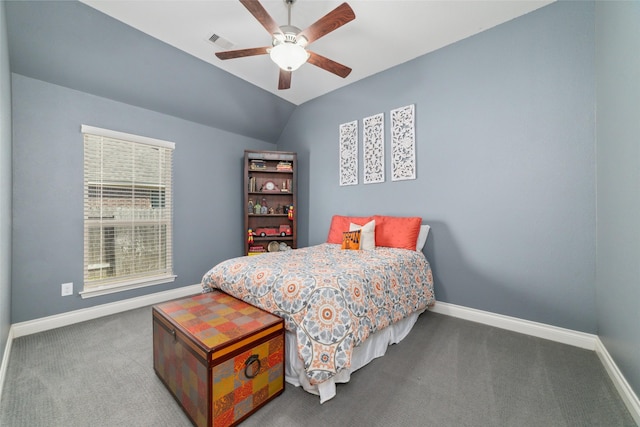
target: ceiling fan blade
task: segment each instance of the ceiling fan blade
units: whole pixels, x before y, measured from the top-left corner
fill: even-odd
[[[280,28],[276,21],[272,18],[264,8],[259,1],[255,0],[240,0],[240,3],[255,17],[270,34],[280,34],[281,32]]]
[[[285,89],[289,89],[291,84],[291,76],[292,72],[281,69],[280,68],[278,89],[281,90]]]
[[[350,73],[352,69],[346,66],[336,62],[330,59],[311,51],[308,51],[310,55],[307,62],[318,67],[335,74],[345,79]]]
[[[253,48],[236,50],[217,52],[215,54],[219,59],[223,60],[244,57],[267,54],[270,47],[261,47],[257,48]]]
[[[297,35],[298,41],[302,35],[306,38],[309,44],[323,36],[335,30],[356,18],[355,14],[351,7],[347,3],[343,3]]]

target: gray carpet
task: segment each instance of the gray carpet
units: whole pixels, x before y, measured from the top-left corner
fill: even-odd
[[[612,426],[636,426],[595,353],[572,347],[442,315],[428,312],[421,316],[410,336],[399,344],[390,347],[387,354],[354,374],[350,383],[338,386],[337,397],[321,405],[316,397],[288,384],[283,394],[250,417],[242,426]],[[6,427],[73,426],[191,426],[190,422],[156,376],[152,366],[152,327],[150,306],[128,312],[16,339],[13,344],[0,411],[0,425]]]

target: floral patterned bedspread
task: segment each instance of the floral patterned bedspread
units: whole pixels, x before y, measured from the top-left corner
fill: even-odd
[[[423,253],[409,250],[379,247],[372,251],[342,250],[339,245],[327,243],[301,249],[235,258],[220,263],[204,275],[202,282],[203,293],[216,288],[285,319],[285,328],[297,334],[299,356],[303,361],[311,384],[321,383],[350,365],[352,351],[372,333],[402,319],[411,313],[425,308],[435,302],[431,268]]]

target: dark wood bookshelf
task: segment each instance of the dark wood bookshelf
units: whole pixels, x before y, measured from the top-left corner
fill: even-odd
[[[261,151],[245,150],[244,161],[244,255],[254,255],[261,251],[268,252],[270,242],[284,243],[292,249],[297,249],[297,156],[295,152],[273,151]],[[253,243],[249,243],[249,229],[253,232]],[[293,218],[289,218],[288,211],[293,205]],[[256,204],[260,205],[260,213],[256,213]],[[266,211],[261,208],[266,203]],[[262,237],[261,233],[269,233]]]

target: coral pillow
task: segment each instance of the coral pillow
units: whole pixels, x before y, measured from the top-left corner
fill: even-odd
[[[403,217],[381,216],[375,215],[374,219],[376,222],[375,238],[376,246],[380,246],[407,249],[415,251],[418,237],[422,220],[421,217]]]
[[[341,248],[344,249],[355,250],[359,250],[360,248],[361,230],[357,230],[353,231],[343,232],[343,239]]]
[[[353,223],[360,225],[364,225],[373,219],[373,217],[351,217],[338,215],[334,215],[331,222],[330,229],[328,234],[327,243],[342,244],[343,238],[342,232],[350,231],[350,224]]]

